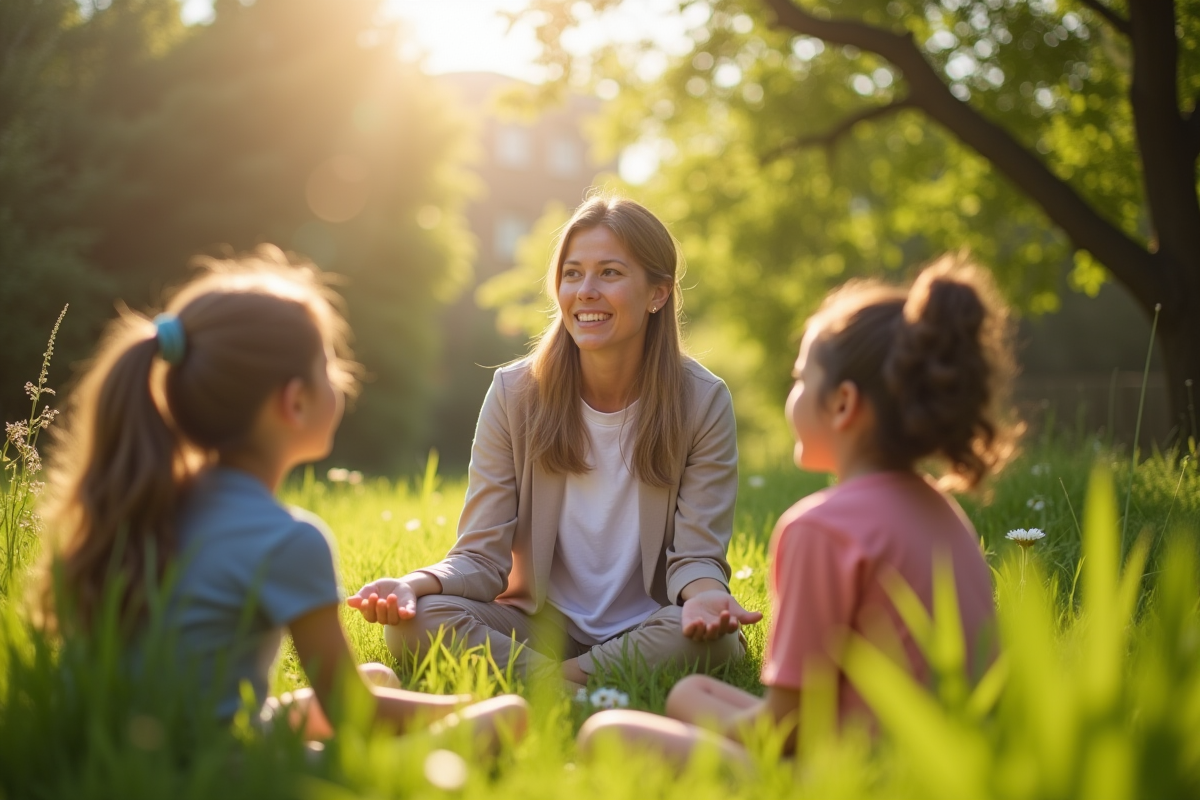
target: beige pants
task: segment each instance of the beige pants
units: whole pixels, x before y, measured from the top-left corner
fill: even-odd
[[[521,646],[514,663],[523,672],[566,659],[577,658],[581,670],[589,675],[596,671],[598,664],[644,663],[649,668],[674,667],[682,669],[711,671],[746,655],[741,633],[729,634],[711,642],[696,642],[682,635],[681,607],[665,606],[638,625],[601,644],[591,646],[577,642],[567,634],[562,614],[548,604],[538,615],[530,616],[513,607],[496,602],[486,603],[450,595],[427,595],[418,599],[416,617],[395,626],[384,626],[385,643],[398,659],[411,652],[424,655],[440,629],[445,631],[443,642],[454,640],[469,648],[488,643],[494,660],[502,668],[508,664],[515,643]]]

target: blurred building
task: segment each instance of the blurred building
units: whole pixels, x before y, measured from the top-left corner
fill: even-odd
[[[444,319],[443,372],[440,377],[442,399],[435,423],[434,444],[449,467],[464,467],[468,460],[475,421],[495,367],[523,354],[529,344],[522,338],[506,337],[497,332],[494,312],[477,307],[474,296],[477,285],[514,265],[517,244],[553,201],[571,210],[580,203],[599,172],[615,170],[615,164],[592,162],[583,129],[586,118],[599,112],[601,103],[594,97],[570,96],[564,106],[548,109],[530,121],[499,114],[495,100],[501,93],[524,86],[518,79],[491,73],[451,73],[436,79],[457,97],[476,124],[479,157],[473,168],[484,187],[466,211],[469,226],[478,241],[473,283],[456,304],[447,309]]]

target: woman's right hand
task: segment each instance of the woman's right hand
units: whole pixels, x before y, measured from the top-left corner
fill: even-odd
[[[408,582],[403,579],[382,578],[365,585],[354,595],[346,599],[350,607],[358,609],[367,622],[394,625],[414,617],[416,612],[416,595]]]
[[[440,581],[428,573],[417,571],[400,578],[382,578],[366,584],[354,595],[348,598],[346,602],[351,607],[359,610],[365,620],[370,623],[396,625],[416,616],[416,599],[421,596],[440,593],[442,589]]]

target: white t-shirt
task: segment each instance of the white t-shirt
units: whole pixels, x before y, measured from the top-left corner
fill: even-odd
[[[638,503],[638,482],[631,471],[636,403],[616,413],[600,413],[581,401],[584,422],[592,444],[588,455],[589,472],[567,475],[561,516],[548,589],[548,602],[567,617],[567,632],[581,644],[599,644],[636,625],[658,610],[660,605],[647,594],[643,582]]]

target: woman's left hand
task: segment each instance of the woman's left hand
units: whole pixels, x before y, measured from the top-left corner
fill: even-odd
[[[722,636],[736,631],[742,625],[754,624],[761,620],[763,615],[759,612],[746,610],[727,592],[722,589],[711,589],[697,594],[686,600],[682,609],[682,631],[685,636],[696,641],[712,641]]]

